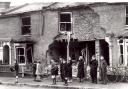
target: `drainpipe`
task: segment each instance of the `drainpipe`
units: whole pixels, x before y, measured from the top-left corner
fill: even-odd
[[[67,32],[67,62],[69,59],[69,48],[70,44],[71,32]]]

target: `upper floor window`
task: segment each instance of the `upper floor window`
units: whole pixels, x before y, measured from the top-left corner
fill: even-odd
[[[69,12],[61,12],[60,15],[59,21],[60,19],[59,23],[60,31],[71,31],[71,13]]]
[[[128,6],[126,6],[126,25],[128,25]]]
[[[22,20],[22,24],[21,31],[22,35],[30,35],[31,33],[31,20],[30,16],[25,16],[27,17],[22,17],[21,20]]]

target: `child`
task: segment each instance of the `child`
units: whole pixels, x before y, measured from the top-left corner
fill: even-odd
[[[16,82],[14,83],[18,83],[18,79],[19,69],[19,65],[17,59],[16,62],[14,66],[16,74]]]
[[[56,84],[56,77],[58,74],[58,68],[57,63],[53,60],[51,60],[51,73],[53,81],[53,84]]]

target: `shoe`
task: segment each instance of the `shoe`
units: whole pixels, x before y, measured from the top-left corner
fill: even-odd
[[[18,81],[14,82],[17,83],[18,83]]]
[[[68,84],[63,84],[66,86],[68,86]]]

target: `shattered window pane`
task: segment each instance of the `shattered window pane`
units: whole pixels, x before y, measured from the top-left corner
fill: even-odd
[[[30,35],[31,31],[30,27],[31,29],[31,18],[29,17],[23,17],[22,20],[22,28],[21,26],[22,32],[21,30],[22,35]]]

